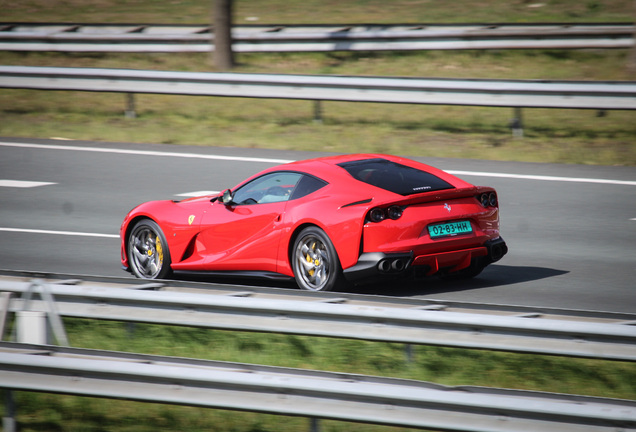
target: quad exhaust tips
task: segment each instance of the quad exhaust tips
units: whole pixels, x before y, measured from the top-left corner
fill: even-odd
[[[427,275],[431,272],[431,267],[427,260],[419,260],[416,266],[410,267],[414,259],[413,253],[393,253],[371,252],[369,253],[362,253],[358,259],[358,263],[353,266],[343,270],[344,275],[349,281],[353,282],[365,280],[372,280],[380,275],[392,276],[405,274],[411,270],[418,274]],[[486,248],[487,253],[472,259],[476,260],[476,264],[483,267],[491,263],[499,260],[508,252],[508,248],[503,238],[499,238],[485,242],[482,246]],[[440,268],[436,268],[433,273],[437,272]]]
[[[404,271],[407,267],[410,258],[398,257],[400,258],[389,258],[381,260],[378,264],[378,269],[383,273],[398,273]]]

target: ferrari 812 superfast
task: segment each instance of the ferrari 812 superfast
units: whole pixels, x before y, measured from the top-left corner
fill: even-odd
[[[218,194],[180,200],[151,201],[138,206],[128,213],[121,227],[121,259],[123,267],[141,279],[168,279],[173,272],[205,272],[215,274],[235,274],[292,277],[300,288],[315,291],[329,291],[354,283],[390,278],[438,276],[449,278],[468,278],[476,276],[488,265],[502,258],[508,249],[499,232],[499,205],[496,191],[492,187],[475,186],[439,169],[402,157],[373,154],[353,154],[298,161],[267,169]]]

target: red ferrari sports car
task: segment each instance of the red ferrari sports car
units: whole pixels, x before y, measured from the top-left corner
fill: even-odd
[[[121,259],[123,267],[139,278],[164,279],[174,271],[230,272],[256,275],[293,277],[301,289],[320,291],[332,290],[342,285],[382,277],[441,275],[449,277],[473,277],[507,253],[507,247],[499,232],[498,198],[493,188],[472,185],[439,169],[401,157],[371,154],[355,154],[298,161],[267,169],[216,196],[205,196],[178,201],[170,200],[146,202],[129,212],[121,227]]]

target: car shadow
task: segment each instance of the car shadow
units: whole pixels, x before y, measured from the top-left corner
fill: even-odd
[[[239,286],[252,287],[277,288],[285,288],[298,289],[294,279],[290,277],[265,277],[253,275],[222,274],[218,273],[196,272],[176,272],[172,275],[172,279],[180,281],[201,283],[208,284],[215,284]]]
[[[472,279],[462,280],[443,280],[434,276],[415,279],[387,279],[369,284],[350,286],[340,292],[346,293],[402,297],[418,295],[456,292],[528,282],[560,276],[570,272],[561,270],[541,267],[521,266],[511,266],[492,264],[485,269],[480,275]],[[174,275],[175,279],[190,282],[211,283],[241,286],[249,286],[290,289],[299,289],[292,278],[269,278],[229,275],[225,276],[217,274],[212,275],[204,273],[180,273]]]
[[[434,276],[418,279],[396,280],[387,280],[373,284],[354,286],[348,292],[359,294],[394,296],[400,297],[417,295],[456,292],[528,282],[559,276],[569,273],[568,271],[541,267],[519,266],[491,265],[476,278],[461,280],[444,280]]]

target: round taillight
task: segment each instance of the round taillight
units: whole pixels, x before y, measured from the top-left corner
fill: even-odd
[[[370,211],[369,215],[369,219],[373,222],[379,222],[385,219],[386,215],[383,209],[379,208],[375,208]]]
[[[489,205],[493,207],[497,206],[497,197],[495,193],[493,192],[492,191],[489,195]]]
[[[401,207],[397,206],[392,206],[390,207],[389,207],[387,212],[389,218],[395,220],[399,219],[402,215],[403,214],[403,210]]]

